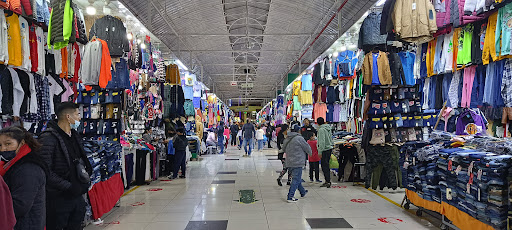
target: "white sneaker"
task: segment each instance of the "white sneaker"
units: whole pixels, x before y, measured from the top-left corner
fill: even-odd
[[[290,203],[294,203],[298,202],[298,199],[294,198],[290,199],[287,199],[287,202]]]

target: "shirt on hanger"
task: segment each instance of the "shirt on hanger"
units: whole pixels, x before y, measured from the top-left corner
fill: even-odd
[[[305,91],[311,91],[313,90],[312,81],[312,76],[309,74],[304,74],[302,77],[301,81],[302,83],[302,90]]]
[[[0,58],[0,62],[8,63],[9,57],[8,42],[9,44],[8,33],[8,29],[5,15],[3,9],[0,9]]]
[[[22,52],[23,59],[21,69],[25,70],[26,71],[30,71],[31,69],[30,51],[29,32],[29,25],[27,21],[22,17],[19,18],[20,28],[20,35],[22,48],[21,52]]]
[[[9,60],[8,64],[14,66],[22,66],[23,60],[22,52],[20,52],[22,49],[20,29],[20,25],[19,18],[17,14],[13,14],[10,16],[6,17],[6,21],[8,30],[8,50]]]

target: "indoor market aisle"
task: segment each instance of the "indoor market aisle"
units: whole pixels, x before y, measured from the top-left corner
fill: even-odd
[[[121,198],[121,207],[115,208],[104,220],[104,226],[89,226],[85,230],[102,229],[118,229],[181,230],[185,229],[196,230],[219,230],[312,229],[439,229],[435,225],[400,208],[360,186],[354,186],[350,183],[333,184],[332,188],[319,188],[320,184],[307,182],[303,185],[310,191],[305,198],[300,199],[298,203],[285,203],[288,186],[278,187],[276,180],[281,164],[277,157],[277,150],[272,149],[254,153],[251,158],[241,157],[242,151],[230,146],[226,155],[206,155],[199,161],[189,162],[188,167],[187,178],[173,181],[158,181],[138,188]],[[382,193],[399,203],[403,197],[403,193],[392,194]],[[304,171],[305,180],[309,181],[308,172]],[[297,191],[296,197],[301,197]]]

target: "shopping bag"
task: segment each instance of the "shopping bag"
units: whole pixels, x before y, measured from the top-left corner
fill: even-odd
[[[330,159],[329,163],[329,167],[332,169],[337,169],[339,168],[339,164],[337,159],[336,156],[335,157],[332,153]]]

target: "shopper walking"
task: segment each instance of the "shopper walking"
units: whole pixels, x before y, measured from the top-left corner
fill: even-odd
[[[264,137],[265,133],[261,126],[260,125],[256,131],[256,138],[258,145],[258,151],[262,151],[264,144]]]
[[[268,148],[272,148],[271,143],[274,130],[274,126],[270,123],[269,123],[267,128],[266,129],[266,134],[265,134],[267,138],[268,146]]]
[[[250,156],[253,148],[254,148],[254,143],[253,139],[255,136],[255,128],[253,124],[251,122],[250,118],[248,118],[246,123],[243,127],[242,129],[243,139],[243,144],[246,156]]]
[[[84,199],[83,194],[87,193],[90,183],[90,176],[92,169],[82,146],[81,138],[76,130],[80,124],[80,116],[78,108],[76,104],[69,102],[64,102],[58,106],[56,112],[58,121],[51,121],[48,125],[48,129],[40,134],[39,141],[42,145],[40,153],[49,168],[49,173],[46,186],[47,196],[46,230],[75,229],[81,229],[82,223],[85,213],[86,203]]]
[[[307,155],[311,155],[312,151],[308,143],[302,137],[298,132],[300,131],[300,126],[294,125],[291,129],[291,131],[283,142],[283,148],[286,154],[287,154],[285,163],[292,175],[292,179],[291,184],[287,198],[287,202],[295,202],[299,201],[294,196],[297,189],[300,191],[301,197],[305,197],[308,191],[302,185],[302,170],[305,165]]]
[[[11,195],[9,189],[2,176],[0,176],[0,223],[2,223],[2,228],[9,229],[13,229],[16,223],[16,220],[13,208],[13,204]]]
[[[312,154],[310,158],[309,156],[309,172],[310,182],[314,182],[313,178],[315,177],[316,181],[316,182],[320,183],[322,182],[319,178],[319,168],[320,158],[318,152],[316,136],[314,135],[310,137],[310,138],[307,142],[311,148],[312,150]]]
[[[316,135],[317,133],[316,129],[312,126],[309,119],[307,118],[306,117],[303,121],[303,126],[301,129],[301,133],[305,140],[308,141],[310,140],[312,136]]]
[[[239,129],[239,128],[238,124],[237,124],[233,122],[234,123],[230,126],[231,140],[231,146],[236,146],[237,144],[237,138],[238,140],[237,136]]]
[[[42,158],[36,152],[40,149],[41,145],[34,139],[31,133],[20,127],[10,127],[0,130],[0,176],[4,177],[6,183],[11,193],[12,199],[12,205],[16,219],[15,230],[35,230],[44,229],[46,220],[46,180],[48,171],[48,167]]]
[[[318,151],[321,156],[321,166],[325,179],[325,183],[320,186],[330,188],[331,186],[330,173],[329,162],[332,151],[334,144],[332,138],[332,130],[330,125],[325,123],[324,119],[321,117],[317,119],[317,122],[320,126],[318,132],[318,138],[317,143]]]
[[[239,129],[237,133],[238,145],[238,146],[239,151],[242,147],[243,141],[243,134],[241,125],[239,125]]]
[[[173,178],[171,179],[177,179],[179,170],[181,169],[181,176],[178,177],[180,178],[186,178],[186,148],[188,145],[188,141],[185,134],[185,130],[184,127],[180,127],[176,130],[177,134],[173,141],[173,146],[175,150],[174,153],[175,156],[173,170]]]
[[[219,154],[223,154],[224,152],[224,124],[222,120],[217,127],[216,131],[217,137],[217,145],[218,145],[220,150]]]
[[[288,130],[288,125],[286,124],[282,124],[279,128],[279,132],[277,136],[278,157],[279,161],[280,159],[283,167],[283,168],[278,178],[277,177],[277,182],[279,186],[282,186],[282,179],[285,174],[288,173],[288,178],[287,185],[290,185],[292,176],[285,164],[285,152],[283,148],[282,147],[283,142],[287,134]]]

